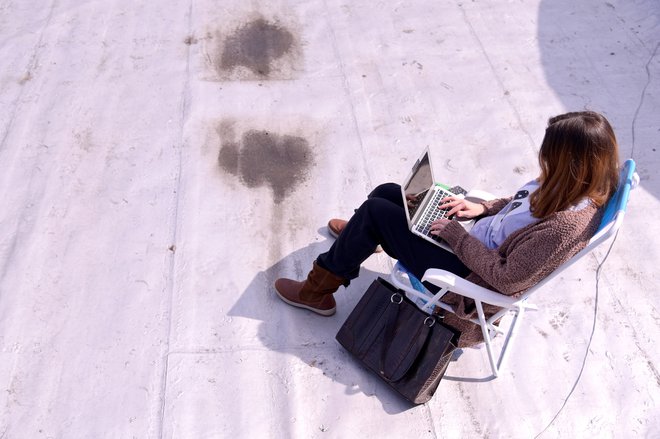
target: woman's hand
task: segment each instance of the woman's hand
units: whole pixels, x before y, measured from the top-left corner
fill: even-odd
[[[442,200],[439,206],[440,209],[449,209],[446,216],[450,218],[454,215],[459,218],[470,219],[481,215],[485,212],[485,208],[482,204],[471,202],[461,198],[455,197],[447,197]]]
[[[441,232],[451,221],[452,220],[444,219],[438,219],[431,224],[430,230],[430,234],[437,236],[441,233]]]

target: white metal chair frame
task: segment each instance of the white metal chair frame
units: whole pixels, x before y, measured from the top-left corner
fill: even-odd
[[[426,312],[431,312],[436,305],[449,312],[455,313],[454,308],[440,301],[443,295],[450,291],[474,300],[476,306],[478,317],[470,320],[474,323],[480,325],[484,339],[490,364],[495,378],[502,367],[507,349],[514,337],[517,324],[522,318],[526,309],[538,309],[535,305],[527,303],[528,298],[568,267],[616,234],[623,221],[630,191],[639,184],[639,177],[635,171],[635,162],[631,158],[623,164],[618,189],[606,205],[604,216],[598,230],[584,249],[579,252],[536,285],[517,297],[512,297],[482,287],[442,269],[428,269],[422,279],[441,288],[439,292],[434,295],[426,288],[397,261],[389,278],[395,286],[405,291],[410,298],[417,301]],[[495,360],[491,342],[493,337],[505,332],[494,323],[511,311],[515,314],[503,344],[498,361]],[[486,320],[483,309],[483,302],[503,308]]]

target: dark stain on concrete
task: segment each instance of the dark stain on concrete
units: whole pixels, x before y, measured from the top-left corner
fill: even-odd
[[[310,145],[306,139],[302,137],[289,135],[281,135],[262,130],[250,130],[242,134],[240,140],[235,140],[232,127],[226,124],[221,124],[217,131],[221,138],[221,147],[218,157],[219,167],[226,172],[239,178],[242,184],[251,188],[269,186],[272,190],[275,203],[280,204],[301,183],[307,180],[309,171],[313,163],[313,157]]]
[[[188,45],[189,46],[197,44],[199,41],[194,35],[194,34],[187,36],[184,40],[184,44]]]
[[[227,37],[221,50],[219,66],[220,74],[230,72],[239,67],[245,67],[259,78],[268,78],[274,68],[273,63],[288,55],[293,55],[295,51],[296,40],[291,32],[281,25],[260,18],[250,22],[235,30],[233,34]]]

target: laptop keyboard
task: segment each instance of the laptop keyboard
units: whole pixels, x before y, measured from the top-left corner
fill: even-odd
[[[436,240],[438,237],[430,233],[430,228],[432,223],[437,220],[447,218],[448,209],[440,209],[436,207],[439,206],[441,200],[452,195],[449,193],[442,190],[435,191],[429,204],[429,206],[435,206],[435,208],[429,207],[426,211],[423,217],[419,219],[416,228],[417,231],[426,235]]]

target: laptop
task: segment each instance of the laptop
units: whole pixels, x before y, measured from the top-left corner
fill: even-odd
[[[409,176],[401,186],[404,206],[409,227],[412,233],[453,253],[449,245],[437,236],[430,234],[431,224],[438,219],[446,218],[447,210],[437,208],[443,199],[451,196],[463,198],[463,194],[458,195],[445,185],[435,182],[428,147],[415,163]],[[473,220],[462,221],[458,222],[469,231],[474,223]]]

